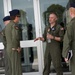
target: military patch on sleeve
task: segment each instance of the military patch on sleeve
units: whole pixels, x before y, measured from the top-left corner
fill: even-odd
[[[60,27],[60,30],[64,30],[63,26],[61,29]]]
[[[47,31],[50,32],[50,28],[49,27]]]

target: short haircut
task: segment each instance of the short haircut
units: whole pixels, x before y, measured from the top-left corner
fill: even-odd
[[[50,12],[49,15],[52,14],[56,15],[57,19],[58,17],[58,16],[57,12]]]

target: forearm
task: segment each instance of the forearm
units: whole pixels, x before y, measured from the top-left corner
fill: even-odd
[[[44,38],[43,37],[39,37],[40,40],[43,41],[44,41]]]
[[[34,42],[38,40],[44,41],[44,38],[42,37],[37,37],[39,38],[35,38],[34,41]]]
[[[54,38],[53,39],[57,41],[61,41],[61,38],[59,37],[54,36]]]

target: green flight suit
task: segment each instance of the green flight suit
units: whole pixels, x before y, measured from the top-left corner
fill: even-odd
[[[5,29],[3,29],[2,32],[2,36],[4,48],[4,58],[5,70],[5,75],[11,75],[9,74],[9,70],[8,59],[8,55],[6,49],[6,42],[5,33]]]
[[[72,69],[72,75],[75,75],[75,18],[73,18],[69,23],[67,26],[67,29],[64,37],[63,48],[63,53],[62,54],[64,58],[67,58],[68,52],[70,50],[72,50],[73,55],[70,61],[71,71]]]
[[[49,33],[56,37],[60,37],[61,38],[61,42],[62,41],[64,33],[64,31],[60,25],[56,24],[55,26],[51,28],[50,25],[45,28],[44,35],[43,36],[46,42],[46,47],[44,59],[44,66],[43,75],[49,75],[50,71],[51,61],[52,61],[54,66],[57,73],[57,75],[63,75],[61,64],[61,53],[62,55],[60,48],[60,42],[57,41],[53,39],[52,41],[51,39],[51,43],[48,43],[47,39],[46,36],[47,38],[47,33]]]
[[[16,25],[13,21],[9,21],[11,22],[6,26],[5,31],[5,35],[7,44],[6,48],[7,47],[6,51],[7,50],[8,57],[8,61],[9,65],[10,75],[22,75],[21,61],[21,60],[20,52],[19,54],[17,50],[16,50],[19,46],[20,48],[20,40],[19,36],[20,38],[19,32],[19,28],[17,27],[17,23]],[[12,50],[12,48],[15,48],[15,50]]]

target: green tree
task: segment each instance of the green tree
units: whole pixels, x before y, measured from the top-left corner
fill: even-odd
[[[45,24],[48,24],[48,17],[50,12],[54,12],[57,13],[58,17],[58,23],[62,22],[63,17],[63,13],[65,9],[66,8],[58,4],[53,4],[46,9],[48,10],[43,13],[45,22]]]

